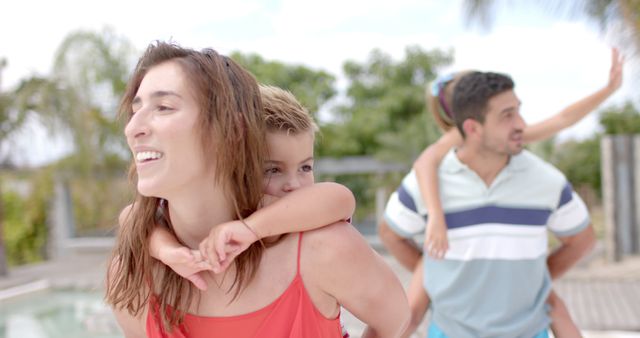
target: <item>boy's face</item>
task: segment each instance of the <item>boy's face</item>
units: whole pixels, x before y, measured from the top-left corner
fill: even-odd
[[[288,134],[285,132],[268,132],[266,137],[269,154],[265,167],[265,186],[264,190],[265,194],[281,197],[299,188],[314,184],[313,166],[314,138],[314,134],[311,130],[297,134]]]

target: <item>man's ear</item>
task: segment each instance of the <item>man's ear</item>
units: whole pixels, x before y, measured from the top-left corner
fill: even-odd
[[[467,119],[463,122],[462,126],[466,136],[469,137],[473,137],[473,135],[476,135],[480,131],[481,125],[478,121],[471,119]]]

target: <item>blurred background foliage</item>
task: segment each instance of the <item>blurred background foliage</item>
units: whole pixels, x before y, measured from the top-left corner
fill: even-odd
[[[10,181],[23,187],[11,190],[7,189],[2,193],[0,203],[2,203],[3,213],[4,237],[9,265],[16,265],[40,261],[46,256],[47,220],[48,205],[52,194],[52,182],[50,172],[46,170],[38,170],[33,172],[18,174],[3,174],[2,182]]]
[[[8,159],[3,159],[0,175],[0,276],[6,269],[5,261],[12,265],[28,263],[46,258],[48,216],[55,180],[61,180],[69,189],[72,198],[76,236],[112,235],[119,210],[130,200],[131,192],[125,175],[130,157],[122,132],[123,125],[116,120],[118,103],[139,53],[126,38],[105,27],[103,31],[78,31],[70,33],[59,47],[54,57],[53,69],[49,75],[25,78],[14,88],[4,90],[0,85],[0,142],[4,142],[30,119],[35,119],[45,125],[51,135],[64,138],[73,147],[66,156],[41,168],[15,168]],[[404,164],[408,168],[423,149],[438,138],[440,133],[424,103],[424,86],[453,61],[455,51],[427,50],[409,45],[401,59],[395,59],[380,49],[372,50],[365,62],[347,61],[342,65],[346,83],[343,95],[339,95],[335,75],[318,69],[266,59],[257,54],[232,53],[231,57],[251,71],[260,82],[290,90],[316,117],[321,129],[315,157],[371,156],[382,161]],[[587,139],[562,142],[551,140],[531,145],[531,149],[563,171],[580,192],[590,196],[584,199],[592,206],[600,204],[600,139],[603,134],[640,133],[640,112],[629,102],[622,106],[606,108],[599,113],[601,131]],[[564,2],[557,6],[548,1],[539,2],[555,13],[569,12],[596,20],[607,30],[614,22],[624,22],[616,32],[621,40],[627,39],[632,61],[638,61],[640,21],[640,0]],[[359,201],[354,223],[371,220],[374,213],[375,192],[380,186],[391,192],[405,173],[318,176],[318,181],[334,180],[350,187]],[[480,0],[465,2],[469,20],[490,27],[491,15],[503,2]],[[8,60],[0,58],[0,84],[3,69],[9,66]]]

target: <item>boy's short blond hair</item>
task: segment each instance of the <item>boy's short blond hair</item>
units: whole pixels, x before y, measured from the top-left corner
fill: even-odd
[[[312,131],[314,133],[318,131],[318,127],[311,116],[308,111],[290,92],[277,87],[266,85],[260,85],[259,87],[265,114],[266,127],[268,132],[284,132],[293,134],[297,134],[308,131]]]

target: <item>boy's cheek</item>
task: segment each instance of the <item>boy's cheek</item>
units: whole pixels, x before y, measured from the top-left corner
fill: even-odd
[[[268,179],[266,177],[265,182],[264,189],[263,191],[265,195],[271,195],[275,197],[281,197],[285,194],[284,193],[280,187],[282,187],[281,186],[277,179],[272,178]]]
[[[311,174],[308,181],[302,186],[310,186],[315,184],[315,176],[312,174]]]

